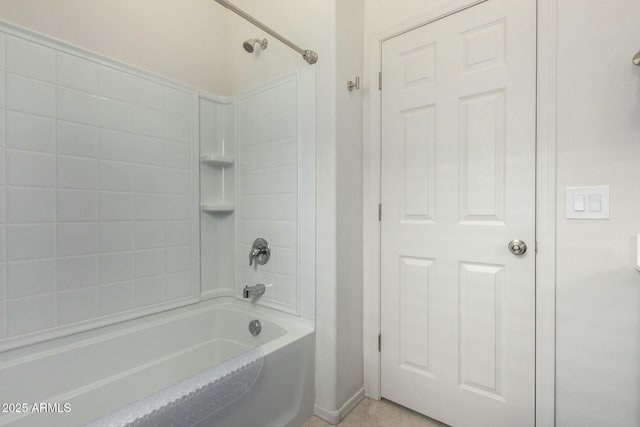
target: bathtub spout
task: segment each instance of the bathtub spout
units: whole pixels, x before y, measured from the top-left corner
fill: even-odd
[[[247,299],[251,297],[258,297],[264,294],[266,289],[264,284],[258,284],[254,285],[251,286],[247,285],[246,285],[243,290],[243,296],[246,300]]]

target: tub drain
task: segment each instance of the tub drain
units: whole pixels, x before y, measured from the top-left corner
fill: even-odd
[[[261,332],[262,326],[260,321],[258,320],[253,320],[249,322],[249,329],[250,333],[254,336],[258,336]]]

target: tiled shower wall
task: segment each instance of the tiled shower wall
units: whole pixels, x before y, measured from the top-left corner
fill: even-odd
[[[238,260],[240,288],[257,283],[264,283],[268,288],[258,303],[294,313],[298,310],[298,184],[298,94],[297,79],[293,77],[239,96],[238,101],[239,183],[239,229]],[[271,260],[265,265],[250,267],[248,257],[252,243],[258,236],[267,239],[271,247]]]
[[[0,341],[34,332],[59,329],[69,324],[176,303],[197,296],[197,198],[193,159],[198,157],[193,130],[196,93],[83,53],[18,34],[0,32],[0,221]]]

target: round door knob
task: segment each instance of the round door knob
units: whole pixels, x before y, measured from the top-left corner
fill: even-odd
[[[513,240],[508,244],[508,248],[511,253],[519,256],[524,254],[527,250],[527,246],[525,242],[520,240]]]

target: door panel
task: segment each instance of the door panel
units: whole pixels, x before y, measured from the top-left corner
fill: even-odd
[[[382,396],[454,426],[526,426],[534,424],[535,286],[535,173],[535,1],[491,0],[386,41],[382,45],[382,179],[381,268]],[[511,239],[525,240],[531,248],[523,256],[514,256],[506,247]]]

